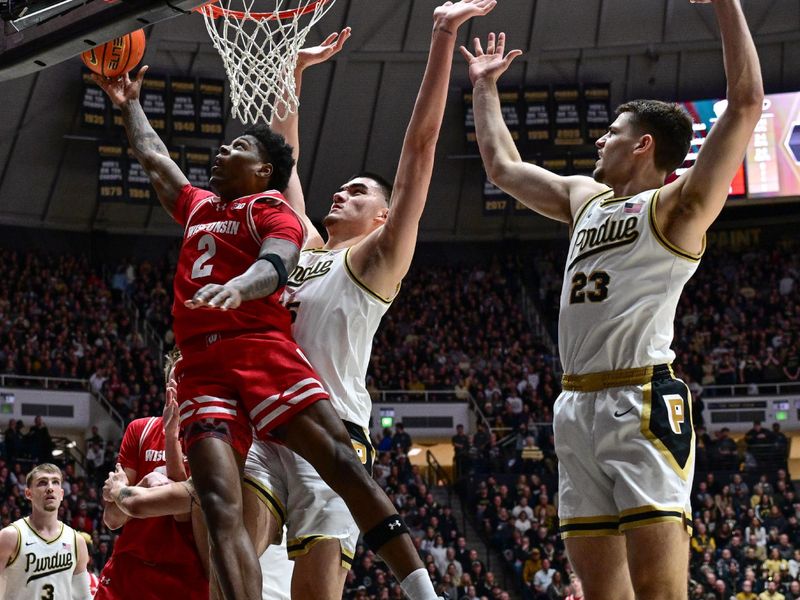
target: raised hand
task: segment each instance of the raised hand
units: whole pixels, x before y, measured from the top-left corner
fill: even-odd
[[[462,0],[459,2],[454,2],[448,1],[434,10],[434,21],[438,24],[445,25],[451,28],[456,28],[472,17],[486,15],[497,5],[497,0]]]
[[[162,419],[165,435],[169,438],[177,438],[179,433],[179,409],[177,401],[177,389],[173,379],[167,385],[165,406],[163,412]]]
[[[484,52],[478,37],[474,38],[474,54],[470,53],[463,45],[459,48],[468,63],[470,80],[474,86],[478,80],[488,79],[494,82],[507,70],[513,60],[522,54],[522,50],[514,49],[505,54],[505,33],[501,32],[497,37],[493,32],[488,35],[486,52]]]
[[[128,480],[127,475],[121,465],[117,464],[114,472],[110,472],[104,484],[103,491],[103,499],[107,502],[114,502],[122,488],[128,485]]]
[[[120,106],[125,103],[132,100],[138,100],[144,75],[148,71],[149,66],[143,66],[138,72],[135,79],[131,80],[128,72],[117,78],[103,77],[97,74],[93,73],[92,78],[107,94],[115,106]]]
[[[346,27],[340,32],[335,32],[329,35],[320,45],[301,49],[298,53],[296,69],[301,71],[309,67],[326,61],[340,51],[351,34],[351,27]]]

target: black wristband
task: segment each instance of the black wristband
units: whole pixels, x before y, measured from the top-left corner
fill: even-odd
[[[288,280],[288,273],[282,258],[278,255],[273,253],[269,253],[264,255],[259,256],[257,260],[264,260],[270,263],[276,270],[278,277],[278,285],[276,289],[279,289],[285,286]]]

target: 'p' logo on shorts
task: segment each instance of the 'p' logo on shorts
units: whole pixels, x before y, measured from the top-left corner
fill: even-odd
[[[684,400],[680,395],[674,394],[667,394],[662,397],[666,405],[670,424],[672,431],[677,435],[682,434],[681,425],[685,422],[684,405]]]

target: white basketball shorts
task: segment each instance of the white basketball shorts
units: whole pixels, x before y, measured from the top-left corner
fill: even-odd
[[[692,420],[691,395],[685,383],[675,378],[669,365],[564,376],[563,390],[554,407],[554,429],[556,454],[559,460],[559,516],[561,537],[619,535],[630,529],[663,522],[677,522],[691,532],[690,495],[694,470],[695,437]]]

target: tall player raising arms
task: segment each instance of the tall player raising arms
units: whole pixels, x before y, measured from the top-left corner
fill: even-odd
[[[705,245],[705,232],[723,209],[732,181],[762,110],[763,92],[758,57],[738,0],[714,0],[713,5],[722,36],[728,106],[707,136],[694,166],[678,179],[664,186],[665,177],[683,162],[690,144],[693,126],[687,114],[674,105],[653,101],[636,101],[621,105],[607,133],[596,142],[599,157],[593,177],[562,177],[522,161],[503,122],[496,82],[520,51],[504,52],[505,37],[490,35],[485,53],[476,39],[474,55],[461,48],[469,63],[478,143],[488,175],[495,184],[537,212],[571,225],[571,236],[559,316],[559,345],[564,372],[563,391],[554,408],[554,427],[559,467],[559,513],[561,530],[571,562],[582,581],[587,600],[686,599],[689,500],[694,468],[694,437],[689,393],[684,383],[674,378],[670,367],[674,316],[681,289],[696,269]]]
[[[91,598],[89,577],[87,566],[89,557],[86,542],[75,530],[58,520],[58,510],[63,500],[62,473],[58,466],[45,462],[33,468],[27,476],[25,495],[32,505],[31,515],[17,521],[0,531],[0,595],[5,600],[87,600]]]
[[[323,223],[328,235],[325,243],[305,214],[304,194],[295,168],[285,194],[288,202],[303,216],[310,235],[282,298],[294,315],[293,335],[319,375],[339,416],[343,419],[365,466],[371,474],[373,454],[368,432],[372,406],[365,381],[374,336],[382,318],[390,306],[410,266],[416,245],[418,226],[427,199],[437,142],[446,104],[454,46],[460,26],[474,16],[487,15],[496,5],[495,0],[467,0],[445,3],[434,10],[432,37],[428,61],[403,144],[393,187],[374,174],[360,174],[345,182],[333,195],[331,208]],[[269,508],[284,507],[289,557],[296,561],[291,591],[294,598],[340,599],[359,533],[345,503],[319,476],[308,462],[278,443],[255,444],[247,458],[248,483],[260,489],[263,501],[256,506],[269,530],[281,525]],[[303,69],[327,59],[341,48],[350,31],[328,37],[321,47],[300,51],[295,76],[299,96]],[[294,149],[295,160],[299,155],[298,115],[294,113],[283,121],[273,120],[272,129],[283,134]]]
[[[243,524],[241,478],[243,460],[251,442],[251,425],[260,439],[271,433],[312,464],[321,477],[344,499],[365,537],[391,568],[412,600],[430,600],[437,597],[404,523],[389,499],[361,465],[345,428],[329,401],[327,393],[291,335],[291,315],[279,302],[288,274],[296,266],[304,235],[299,219],[279,194],[288,183],[294,161],[282,137],[263,127],[253,128],[220,149],[211,172],[211,192],[192,187],[150,125],[138,99],[146,66],[133,81],[126,75],[116,80],[94,77],[121,111],[130,145],[151,180],[162,206],[185,230],[175,278],[174,331],[183,356],[176,370],[182,429],[191,470],[209,532],[211,567],[226,600],[249,600],[261,594],[261,575],[257,556]],[[452,32],[442,28],[435,36],[452,36]]]

